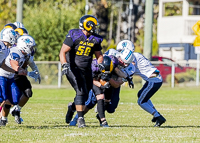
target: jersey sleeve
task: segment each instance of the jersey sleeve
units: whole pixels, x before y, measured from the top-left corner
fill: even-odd
[[[101,43],[97,43],[99,44],[95,44],[94,47],[95,51],[101,51],[102,50]]]
[[[10,53],[10,58],[11,56],[10,60],[20,61],[18,60],[20,60],[20,56],[16,53]]]
[[[73,40],[69,34],[66,36],[66,38],[63,43],[66,45],[68,45],[70,47],[74,46],[73,45]]]

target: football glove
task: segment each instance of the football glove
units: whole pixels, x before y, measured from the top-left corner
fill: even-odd
[[[128,82],[130,88],[134,88],[134,84],[132,80],[132,77],[129,76],[126,78]]]
[[[27,74],[29,77],[34,79],[36,83],[39,76],[38,72],[35,70],[34,71],[28,72],[27,73]]]
[[[98,68],[100,72],[106,69],[105,68],[103,65],[103,63],[102,65],[101,63],[97,65]]]
[[[62,75],[68,75],[71,70],[70,67],[69,63],[64,63],[62,66]]]

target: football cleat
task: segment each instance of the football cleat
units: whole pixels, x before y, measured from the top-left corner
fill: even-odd
[[[154,127],[160,127],[162,124],[166,122],[166,119],[161,115],[157,117],[156,124],[155,123]]]
[[[12,109],[11,107],[10,114],[15,117],[15,122],[18,124],[22,124],[20,123],[24,120],[20,117],[20,111],[17,105],[15,105]]]
[[[21,120],[22,121],[20,117],[20,111],[18,111],[14,110],[12,114],[13,114],[15,118],[15,122],[18,124],[21,124]]]
[[[102,125],[100,126],[105,127],[109,127],[109,126],[106,120],[104,120],[103,122],[102,120]]]
[[[154,122],[156,122],[157,118],[158,117],[153,117],[151,121]],[[160,114],[162,116],[159,112],[157,113]]]
[[[83,117],[79,117],[78,120],[78,128],[82,128],[86,127],[84,118]]]
[[[72,108],[72,103],[70,101],[68,105],[68,110],[66,116],[66,123],[70,123],[70,121],[71,121],[74,114],[74,112]]]
[[[0,126],[6,126],[7,122],[7,120],[2,120],[1,118],[0,122]]]
[[[75,118],[71,121],[70,122],[69,126],[76,126],[77,122],[77,120],[79,119]]]

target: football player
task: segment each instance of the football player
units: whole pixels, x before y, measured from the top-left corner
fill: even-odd
[[[19,74],[15,74],[14,78],[16,83],[18,87],[22,93],[19,103],[19,106],[22,107],[27,103],[30,97],[32,97],[32,87],[30,82],[27,77]],[[37,78],[34,80],[36,81],[38,80],[40,85],[41,79],[40,74],[37,66],[34,61],[34,55],[36,51],[35,45],[36,47],[35,41],[31,36],[30,39],[31,37],[33,42],[34,41],[32,53],[30,55],[26,55],[26,61],[24,62],[23,69],[27,69],[27,65],[29,65],[31,67],[32,71],[37,72]],[[23,35],[27,35],[29,34],[27,30],[25,28],[23,24],[18,22],[14,22],[16,23],[9,23],[4,26],[4,28],[13,28],[16,33],[16,38],[18,38]],[[18,113],[17,109],[11,107],[10,112],[14,117],[16,113],[17,115]],[[16,120],[17,123],[21,123],[21,122]],[[15,44],[12,46],[16,46],[16,42]],[[16,119],[18,119],[17,117]],[[21,120],[23,120],[22,118]]]
[[[91,15],[85,15],[80,18],[79,23],[79,29],[74,29],[70,30],[66,37],[65,41],[64,41],[59,55],[61,64],[62,64],[62,74],[65,75],[76,92],[76,98],[75,96],[74,101],[72,104],[68,104],[68,109],[66,117],[66,121],[68,124],[71,120],[73,116],[75,110],[77,111],[78,115],[78,127],[85,127],[84,113],[85,103],[88,97],[88,94],[93,85],[91,65],[93,56],[94,53],[99,63],[103,62],[103,56],[101,51],[102,47],[101,48],[101,43],[103,39],[100,35],[97,34],[99,25],[98,21],[96,17]],[[99,67],[103,69],[104,67],[100,64],[99,65]]]
[[[34,43],[30,37],[31,36],[21,36],[17,41],[17,47],[14,47],[10,49],[10,52],[8,56],[6,57],[5,62],[6,65],[16,71],[23,70],[25,71],[27,75],[34,77],[34,76],[38,74],[34,72],[28,72],[25,70],[21,68],[26,59],[25,56],[31,54],[32,50],[32,47]],[[20,111],[21,107],[18,105],[20,96],[21,96],[21,93],[15,82],[14,77],[15,73],[13,73],[0,69],[0,78],[1,92],[4,101],[9,100],[12,105],[14,105],[15,109],[18,111],[15,117],[16,118],[18,118],[14,120],[17,121],[21,122],[20,117]],[[2,116],[0,122],[0,126],[5,126],[7,122],[7,117],[9,113],[11,106],[10,104],[5,104],[3,107],[2,112]],[[7,30],[7,29],[8,28],[4,29]]]
[[[86,104],[85,113],[86,113],[95,106],[96,102],[96,100],[94,99],[96,87],[97,86],[103,89],[100,91],[103,93],[105,97],[104,104],[104,110],[105,110],[109,113],[114,113],[119,101],[119,94],[120,86],[125,82],[128,80],[129,81],[129,85],[132,89],[133,87],[133,83],[129,76],[119,69],[119,67],[125,67],[131,63],[133,59],[134,58],[132,54],[128,54],[133,52],[127,49],[123,53],[119,53],[119,58],[121,61],[118,60],[115,56],[111,55],[109,55],[109,56],[111,59],[114,66],[113,72],[110,74],[106,74],[98,71],[97,61],[94,59],[92,63],[92,68],[94,77],[93,84],[94,82],[93,90],[90,91],[88,100],[87,100]],[[107,122],[102,122],[103,119],[99,116],[98,105],[97,106],[98,115],[96,116],[100,123],[100,126],[106,127],[109,125],[105,124]],[[77,122],[77,114],[74,119],[70,122],[70,126],[75,126]],[[108,68],[106,69],[109,69],[110,64],[107,64]],[[108,57],[107,56],[103,56],[106,57]],[[103,66],[106,67],[106,65]],[[129,68],[128,68],[129,70],[131,69]]]
[[[33,92],[32,91],[32,87],[30,82],[26,76],[15,74],[14,78],[16,83],[18,87],[22,93],[21,97],[20,98],[19,105],[20,107],[24,107],[25,105],[32,96]],[[39,80],[39,85],[41,81],[41,79],[40,74],[37,66],[34,61],[34,54],[36,50],[35,46],[36,46],[35,40],[30,36],[28,37],[33,41],[32,48],[32,53],[28,55],[25,56],[26,59],[23,65],[22,66],[23,69],[27,69],[27,65],[29,65],[33,71],[37,73],[37,77],[35,77],[35,81]],[[24,28],[16,28],[15,31],[18,38],[23,35],[28,35],[28,31]],[[11,108],[10,112],[14,117],[16,113],[18,114],[16,109],[15,108]],[[17,123],[21,123],[22,122],[16,121]]]
[[[138,105],[147,112],[154,116],[153,117],[152,122],[156,122],[154,126],[157,127],[161,126],[162,124],[166,122],[166,119],[157,111],[155,107],[152,103],[150,99],[159,89],[161,87],[162,83],[163,82],[162,77],[159,72],[158,69],[153,66],[150,61],[141,54],[136,52],[133,53],[135,58],[133,59],[133,63],[135,67],[135,70],[134,75],[138,75],[139,76],[144,80],[146,81],[146,82],[138,93]],[[122,43],[118,44],[120,46],[117,46],[117,50],[122,51],[128,47],[125,47],[123,46],[127,44]],[[126,42],[125,40],[124,42]]]
[[[10,72],[19,74],[24,75],[26,74],[26,72],[22,70],[16,71],[9,67],[5,64],[5,59],[9,53],[9,50],[15,42],[16,40],[16,35],[15,31],[11,28],[6,28],[8,29],[3,29],[0,33],[0,50],[1,48],[0,53],[0,67],[5,70]],[[11,103],[7,100],[4,100],[2,94],[2,92],[0,92],[0,113],[2,109],[2,108],[5,104],[6,103],[10,104]]]

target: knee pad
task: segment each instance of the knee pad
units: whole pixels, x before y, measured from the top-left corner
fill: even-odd
[[[24,95],[29,98],[32,97],[32,90],[29,88],[24,91]]]
[[[87,97],[78,95],[75,97],[75,105],[85,105],[85,98]]]
[[[6,104],[4,106],[6,109],[10,109],[11,107],[11,105]]]

